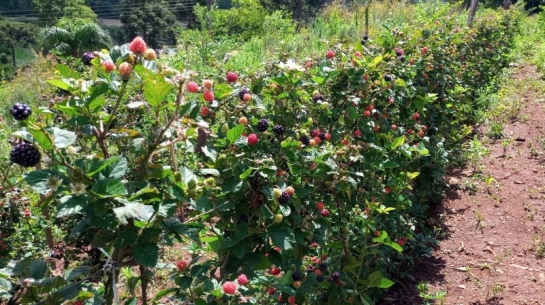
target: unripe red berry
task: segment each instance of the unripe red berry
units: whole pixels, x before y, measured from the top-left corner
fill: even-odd
[[[133,39],[133,40],[129,45],[129,47],[130,51],[136,54],[141,54],[145,52],[147,48],[145,41],[140,37],[137,37]]]
[[[197,93],[199,91],[199,87],[197,83],[193,81],[189,81],[191,82],[188,82],[187,86],[187,90],[191,93]]]
[[[233,83],[237,81],[238,77],[236,73],[234,72],[228,72],[226,76],[227,82],[229,83]]]
[[[115,70],[115,64],[113,62],[109,61],[104,61],[106,62],[102,62],[102,66],[105,68],[106,72],[110,73],[111,72]]]
[[[258,136],[255,134],[250,134],[248,137],[248,145],[252,146],[258,143]]]
[[[233,282],[228,281],[223,284],[223,290],[225,294],[234,294],[236,290],[236,284]]]
[[[131,64],[127,62],[124,62],[120,64],[119,69],[121,76],[125,78],[129,78],[131,76],[132,72],[132,66]]]
[[[208,102],[213,102],[215,98],[214,95],[214,93],[210,90],[205,90],[203,93],[203,99]]]

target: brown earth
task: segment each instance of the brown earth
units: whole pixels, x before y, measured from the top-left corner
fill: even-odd
[[[408,281],[398,284],[381,304],[444,304],[449,305],[468,304],[472,305],[497,304],[545,304],[545,126],[545,83],[533,65],[526,64],[511,69],[510,86],[511,90],[501,102],[507,104],[505,110],[518,109],[504,127],[504,139],[492,140],[485,136],[492,126],[484,124],[480,140],[489,151],[489,155],[481,159],[472,166],[455,170],[446,179],[450,186],[445,202],[431,212],[436,219],[441,219],[445,236],[431,258],[423,258],[414,269],[415,281]],[[426,283],[430,294],[446,291],[445,297],[427,301],[420,297],[417,287],[417,283]],[[510,107],[518,102],[521,107]]]

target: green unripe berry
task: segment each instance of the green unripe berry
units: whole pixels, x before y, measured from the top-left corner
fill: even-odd
[[[273,191],[273,195],[275,199],[276,197],[276,199],[280,197],[282,195],[282,191],[280,189],[276,188]]]
[[[188,188],[192,190],[196,189],[197,185],[197,181],[193,179],[187,182],[187,184]]]
[[[274,222],[278,224],[279,222],[280,224],[283,220],[283,215],[281,214],[276,214],[274,217]]]

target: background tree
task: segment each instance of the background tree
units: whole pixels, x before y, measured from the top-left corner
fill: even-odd
[[[108,33],[97,24],[93,22],[82,19],[73,19],[63,18],[58,22],[56,26],[46,28],[41,31],[39,35],[39,41],[46,51],[53,50],[63,55],[70,55],[78,57],[84,52],[107,48],[112,44],[112,40]]]
[[[89,6],[85,5],[85,0],[32,0],[32,10],[34,14],[36,14],[41,25],[52,25],[57,23],[63,17],[88,19],[91,20],[96,20],[97,16]]]
[[[294,19],[298,20],[307,19],[311,17],[318,11],[320,7],[326,3],[332,1],[322,0],[260,0],[261,4],[270,11],[283,10],[290,11],[293,15]]]
[[[137,36],[141,36],[152,48],[158,48],[162,42],[174,42],[174,31],[177,21],[176,17],[167,1],[163,0],[121,0],[121,13],[120,17],[126,37],[126,40],[130,40]]]
[[[36,33],[37,32],[36,28],[32,25],[19,22],[5,21],[0,24],[0,41],[4,42],[11,49],[12,61],[14,68],[16,67],[15,47],[26,43],[30,43],[35,41]]]

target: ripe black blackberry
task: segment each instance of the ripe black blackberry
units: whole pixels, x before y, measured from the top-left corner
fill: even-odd
[[[400,56],[399,58],[401,62],[405,62],[405,56]]]
[[[325,139],[326,141],[326,133],[324,132],[320,132],[319,135],[320,140],[324,141]]]
[[[248,223],[248,216],[246,214],[242,214],[239,216],[238,223]]]
[[[269,127],[269,123],[268,123],[267,119],[262,119],[258,122],[257,127],[257,129],[261,132],[265,132],[268,128]]]
[[[401,50],[397,50],[396,52],[396,56],[399,57],[401,57],[403,54]]]
[[[239,94],[238,94],[241,101],[244,100],[244,96],[245,94],[249,94],[250,92],[250,90],[246,88],[245,88],[241,90],[240,90]]]
[[[281,204],[285,204],[289,202],[287,201],[289,201],[291,197],[288,193],[284,191],[278,199],[278,202]]]
[[[340,278],[340,273],[338,272],[334,272],[331,276],[331,278],[335,281],[339,280]]]
[[[94,56],[92,52],[85,52],[82,56],[81,58],[84,65],[90,65],[92,60],[93,58],[94,60]]]
[[[323,95],[319,94],[317,94],[317,95],[313,97],[314,102],[323,101]]]
[[[319,282],[323,282],[325,279],[324,275],[321,274],[317,276],[316,281]]]
[[[327,264],[323,263],[321,263],[319,264],[319,268],[321,271],[325,271],[327,268]]]
[[[325,303],[329,301],[329,299],[327,295],[322,295],[321,297],[321,301]]]
[[[299,271],[294,271],[292,275],[292,279],[295,281],[300,281],[302,277],[301,272]]]
[[[37,148],[31,144],[25,143],[20,143],[15,146],[11,151],[10,156],[10,160],[14,163],[18,164],[24,167],[31,167],[37,164],[41,160],[41,155]]]
[[[273,132],[279,135],[282,135],[284,131],[284,130],[283,126],[279,125],[275,125],[273,128]]]
[[[300,141],[305,145],[309,145],[309,140],[308,136],[303,135],[303,136],[300,137]]]
[[[385,75],[384,78],[384,80],[389,82],[390,81],[392,80],[392,76],[390,75]]]
[[[14,104],[10,110],[10,112],[15,119],[19,121],[21,121],[27,119],[32,113],[30,106],[26,104],[17,103],[15,104]]]

